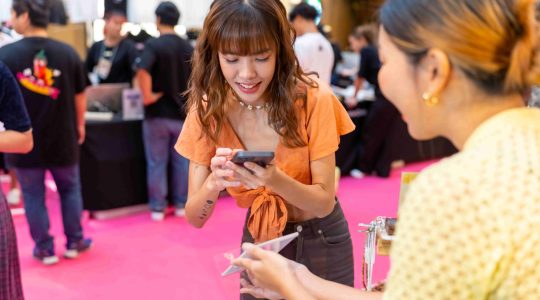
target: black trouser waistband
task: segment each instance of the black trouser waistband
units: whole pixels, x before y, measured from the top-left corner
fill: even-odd
[[[339,220],[344,218],[344,215],[340,205],[339,201],[336,201],[333,211],[328,215],[322,218],[316,218],[304,221],[298,222],[288,222],[284,230],[283,235],[289,234],[294,232],[298,232],[305,238],[314,238],[320,236],[320,232],[321,228],[327,228],[327,227],[337,223]]]

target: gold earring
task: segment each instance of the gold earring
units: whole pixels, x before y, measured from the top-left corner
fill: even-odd
[[[429,94],[431,93],[426,92],[424,93],[423,93],[422,97],[424,101],[427,106],[434,106],[438,104],[439,102],[439,98],[436,96]]]

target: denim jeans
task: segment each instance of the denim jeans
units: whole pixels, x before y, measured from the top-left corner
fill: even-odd
[[[167,206],[167,198],[168,190],[176,208],[184,208],[187,198],[188,175],[189,161],[177,153],[174,147],[183,126],[184,121],[164,118],[151,118],[144,121],[143,126],[143,130],[146,160],[147,160],[147,182],[149,203],[151,211],[163,211]],[[167,176],[170,169],[171,178]]]
[[[47,169],[41,168],[16,168],[15,171],[19,180],[24,200],[25,211],[26,217],[30,228],[30,232],[37,248],[43,250],[47,249],[54,250],[53,238],[49,233],[50,222],[45,202],[45,174]],[[71,242],[77,242],[83,238],[81,222],[81,218],[83,206],[82,200],[79,167],[79,164],[69,166],[48,168],[55,182],[60,196],[62,217],[63,225],[68,244]]]

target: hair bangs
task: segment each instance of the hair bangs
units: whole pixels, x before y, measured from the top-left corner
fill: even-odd
[[[211,45],[220,52],[223,53],[245,56],[259,54],[270,50],[274,50],[277,46],[275,45],[277,37],[275,37],[270,27],[265,24],[269,24],[260,13],[249,7],[244,7],[239,11],[235,12],[233,16],[224,19],[217,32],[216,38]]]

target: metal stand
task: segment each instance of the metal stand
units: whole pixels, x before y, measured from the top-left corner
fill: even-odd
[[[360,223],[359,226],[367,229],[359,230],[359,232],[366,232],[366,237],[364,251],[364,265],[366,268],[364,273],[363,271],[364,286],[367,291],[371,291],[373,287],[373,270],[376,258],[376,250],[377,238],[386,241],[392,241],[394,238],[394,236],[389,235],[387,231],[387,220],[396,220],[384,217],[377,217],[375,220],[367,224]]]

